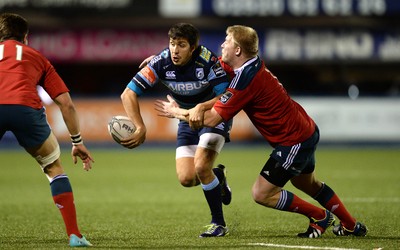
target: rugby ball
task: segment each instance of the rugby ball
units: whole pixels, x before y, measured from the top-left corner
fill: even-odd
[[[136,129],[136,128],[132,122],[128,117],[124,116],[114,116],[112,118],[108,124],[108,129],[109,133],[114,140],[118,143],[120,143],[120,140],[129,137]]]

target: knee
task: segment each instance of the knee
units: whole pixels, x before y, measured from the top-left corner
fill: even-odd
[[[255,202],[259,204],[264,205],[268,204],[269,198],[272,196],[268,194],[270,193],[265,192],[261,192],[261,190],[260,190],[255,187],[253,187],[252,192],[252,197]]]
[[[189,176],[180,176],[178,177],[180,184],[184,187],[192,187],[197,185],[198,183],[197,179],[194,175],[193,177]]]
[[[195,186],[194,183],[194,181],[192,180],[180,180],[180,184],[184,187],[191,187]]]
[[[268,207],[275,207],[280,195],[282,188],[277,186],[271,185],[261,184],[257,181],[253,186],[252,191],[252,196],[254,201],[259,204]]]
[[[261,204],[261,202],[263,199],[263,197],[259,194],[261,193],[259,193],[253,189],[252,192],[252,197],[255,202],[259,204]]]
[[[43,172],[48,176],[51,178],[55,177],[56,176],[64,173],[64,171],[62,167],[59,159],[56,160],[56,161],[49,164],[43,168]]]

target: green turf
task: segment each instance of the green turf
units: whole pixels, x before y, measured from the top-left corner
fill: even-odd
[[[354,216],[366,224],[370,230],[368,236],[363,238],[347,237],[336,237],[330,230],[319,239],[301,239],[296,237],[297,233],[306,230],[308,222],[306,218],[300,215],[262,207],[253,202],[251,195],[251,187],[270,151],[270,148],[253,147],[224,149],[218,160],[228,166],[228,179],[233,191],[233,200],[231,205],[224,207],[226,220],[231,232],[229,236],[221,238],[200,239],[198,236],[210,219],[210,214],[200,187],[190,188],[181,187],[175,176],[174,148],[128,150],[124,149],[100,150],[92,150],[96,161],[93,171],[86,172],[71,163],[68,150],[63,150],[62,160],[73,186],[80,228],[89,240],[99,249],[284,249],[306,247],[306,249],[372,249],[376,248],[393,249],[400,249],[400,194],[400,149],[338,149],[320,148],[317,154],[317,177],[326,182],[337,192]],[[48,182],[33,159],[22,150],[0,150],[0,249],[57,249],[68,248],[66,236],[60,215],[51,198]],[[315,203],[307,197],[295,191],[300,196]],[[274,245],[258,246],[253,245],[258,243]],[[294,191],[293,187],[289,185],[285,188]]]

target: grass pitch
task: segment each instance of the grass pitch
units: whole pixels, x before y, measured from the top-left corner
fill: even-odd
[[[235,148],[226,146],[217,161],[226,164],[228,171],[228,180],[233,192],[232,205],[224,206],[225,217],[231,232],[227,237],[202,239],[198,237],[210,220],[210,213],[200,187],[184,188],[178,183],[175,173],[174,148],[141,148],[134,150],[118,149],[91,149],[96,162],[90,172],[83,171],[80,165],[73,166],[68,149],[63,150],[62,160],[74,191],[80,229],[93,244],[95,249],[337,249],[400,249],[400,243],[400,149],[388,149],[320,148],[317,152],[317,177],[332,187],[341,198],[353,215],[368,226],[369,234],[364,238],[346,237],[337,237],[329,230],[319,239],[300,239],[295,235],[308,227],[308,219],[298,214],[278,211],[255,204],[251,197],[251,187],[270,152],[271,148],[251,147]],[[11,150],[2,149],[0,155],[0,249],[58,249],[69,248],[61,216],[52,201],[48,181],[32,158],[21,149]],[[316,204],[313,200],[302,194],[288,184],[286,188]]]

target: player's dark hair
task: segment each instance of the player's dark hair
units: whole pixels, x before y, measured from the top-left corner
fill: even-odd
[[[188,40],[190,46],[194,46],[197,47],[199,42],[199,39],[200,35],[198,29],[193,26],[192,24],[186,23],[178,23],[173,25],[170,29],[168,33],[169,38],[174,39],[180,38],[184,38]]]
[[[16,40],[20,42],[24,42],[25,37],[28,33],[28,23],[26,19],[21,16],[17,14],[9,13],[2,13],[0,16],[0,42],[7,40]]]

